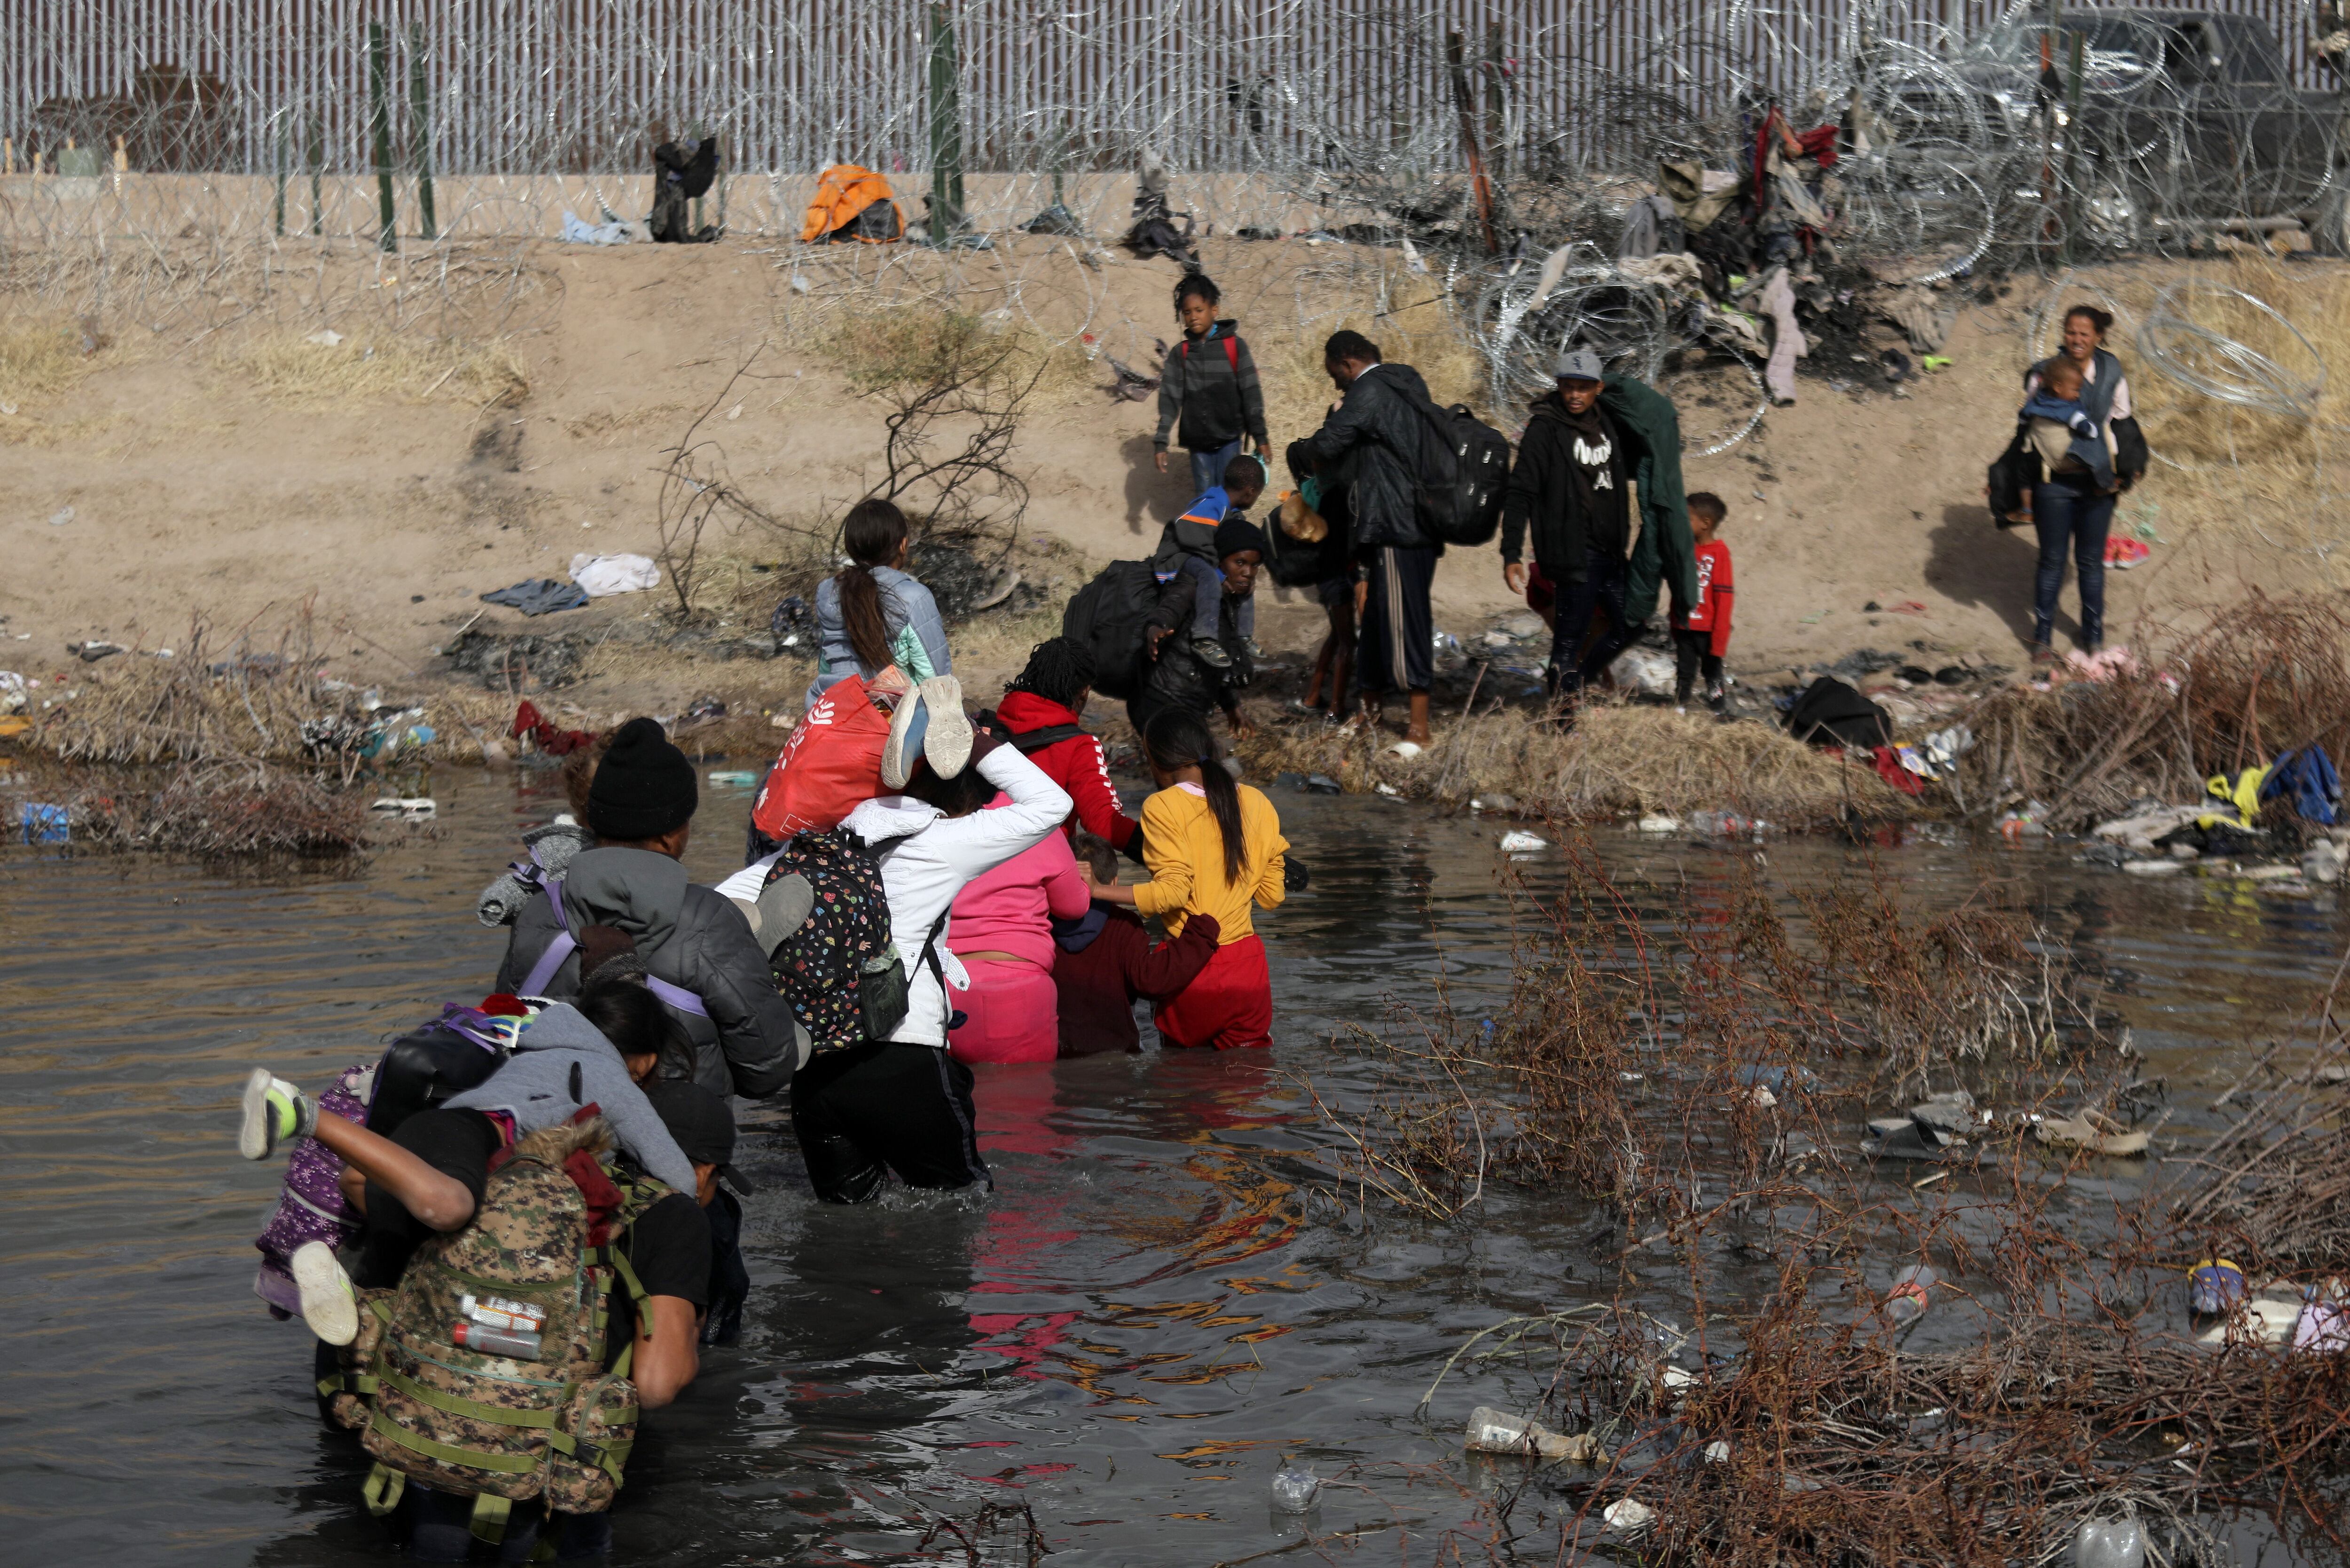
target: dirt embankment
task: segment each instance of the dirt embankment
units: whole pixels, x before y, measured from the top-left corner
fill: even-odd
[[[1094,561],[1147,550],[1186,489],[1150,463],[1156,403],[1107,398],[1110,358],[1150,373],[1152,339],[1168,332],[1174,267],[1022,239],[988,254],[822,254],[744,241],[696,248],[526,246],[515,265],[531,299],[501,333],[452,340],[358,327],[328,346],[293,311],[256,316],[196,341],[113,322],[62,358],[26,348],[57,329],[24,301],[0,322],[14,337],[0,363],[0,604],[7,668],[45,675],[84,639],[170,647],[203,615],[215,648],[245,626],[275,634],[305,607],[336,675],[360,684],[438,679],[437,649],[464,626],[543,631],[650,617],[658,594],[527,622],[475,597],[522,578],[564,576],[576,552],[653,552],[664,453],[761,344],[757,366],[706,426],[734,483],[776,518],[815,521],[868,490],[881,467],[884,412],[838,348],[842,324],[873,313],[955,306],[1058,348],[1012,453],[1032,493],[1025,530],[1070,547],[1037,569],[1059,595]],[[1868,645],[2014,662],[2027,628],[2034,549],[2028,532],[1994,530],[1981,502],[1983,466],[2007,431],[2043,282],[1970,293],[1945,350],[1952,364],[1891,394],[1846,392],[1814,378],[1740,447],[1689,463],[1690,484],[1724,495],[1740,587],[1731,669],[1766,675]],[[1315,371],[1320,337],[1340,324],[1360,327],[1428,369],[1440,397],[1476,397],[1482,379],[1425,278],[1398,271],[1392,253],[1342,245],[1210,240],[1203,258],[1264,364],[1277,442],[1303,432],[1328,396]],[[2303,588],[2324,577],[2287,452],[2261,495],[2274,521],[2207,515],[2212,495],[2253,496],[2241,470],[2158,472],[2124,504],[2123,524],[2155,537],[2153,561],[2112,583],[2114,634],[2255,585]],[[786,701],[797,670],[673,651],[602,659],[565,695],[589,712],[678,707],[713,689]],[[1468,635],[1511,608],[1491,550],[1454,552],[1437,577],[1438,626]],[[751,566],[779,552],[775,539],[723,527],[704,544],[733,580],[728,615],[739,627],[764,614]],[[973,632],[978,697],[1050,623],[1033,602],[1025,620]],[[1323,619],[1310,596],[1281,591],[1259,621],[1268,648],[1311,650]]]

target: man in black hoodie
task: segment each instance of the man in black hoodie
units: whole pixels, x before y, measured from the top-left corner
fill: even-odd
[[[1354,521],[1352,548],[1366,575],[1356,586],[1360,641],[1356,665],[1365,716],[1376,725],[1388,692],[1409,694],[1410,716],[1405,738],[1423,744],[1430,739],[1428,710],[1434,647],[1430,592],[1441,544],[1423,533],[1418,519],[1416,493],[1420,454],[1430,437],[1428,389],[1419,372],[1408,366],[1384,364],[1378,346],[1354,331],[1339,331],[1326,343],[1326,369],[1344,398],[1315,433],[1294,449],[1321,474],[1326,490],[1336,481],[1345,483]]]
[[[1596,354],[1578,348],[1563,353],[1555,366],[1556,389],[1535,401],[1504,491],[1500,545],[1505,584],[1513,593],[1524,593],[1530,577],[1521,554],[1531,524],[1534,560],[1556,593],[1555,620],[1544,682],[1555,695],[1574,697],[1588,679],[1613,662],[1638,633],[1627,618],[1627,554],[1633,533],[1627,483],[1634,458],[1624,431],[1600,402],[1604,372]],[[1585,653],[1582,647],[1596,616],[1605,613],[1607,627]]]
[[[737,906],[711,888],[691,884],[681,862],[699,798],[694,767],[653,719],[639,717],[619,729],[592,778],[588,820],[598,846],[574,856],[554,890],[561,910],[545,895],[528,899],[515,918],[508,951],[495,981],[498,991],[571,1001],[581,986],[581,946],[590,927],[610,927],[631,938],[648,981],[693,1045],[694,1080],[711,1092],[754,1097],[775,1094],[788,1082],[799,1061],[795,1018],[775,986],[767,960]]]

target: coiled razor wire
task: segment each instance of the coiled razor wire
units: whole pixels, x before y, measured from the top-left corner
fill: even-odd
[[[2209,280],[2186,278],[2162,288],[2137,335],[2137,348],[2147,360],[2171,379],[2214,401],[2303,421],[2315,419],[2327,378],[2324,358],[2306,336],[2281,313],[2250,293]],[[2299,351],[2291,368],[2197,319],[2197,313],[2247,309],[2282,332]]]

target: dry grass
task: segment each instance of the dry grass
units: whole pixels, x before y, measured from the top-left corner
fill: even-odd
[[[92,369],[103,348],[94,349],[82,328],[69,320],[16,319],[0,326],[0,402],[20,406],[52,398],[64,391]]]
[[[1409,761],[1390,753],[1392,736],[1330,733],[1320,727],[1265,727],[1236,748],[1259,779],[1281,770],[1326,774],[1352,792],[1369,792],[1383,783],[1406,796],[1452,803],[1503,792],[1516,797],[1522,809],[1578,818],[1657,812],[1682,815],[1702,809],[1729,810],[1788,828],[1809,828],[1859,815],[1876,820],[1909,815],[1914,804],[1865,768],[1803,743],[1763,723],[1726,724],[1648,707],[1600,702],[1587,707],[1569,731],[1521,710],[1483,712],[1467,720],[1437,718],[1432,745]]]
[[[1439,403],[1466,402],[1482,408],[1487,391],[1482,362],[1453,316],[1451,305],[1432,278],[1397,266],[1335,279],[1315,289],[1301,286],[1296,301],[1269,296],[1253,317],[1244,312],[1238,322],[1258,365],[1269,430],[1278,444],[1309,434],[1319,427],[1336,393],[1325,369],[1322,347],[1331,334],[1341,329],[1357,330],[1380,346],[1385,358],[1417,368]]]
[[[527,370],[510,345],[501,341],[472,343],[392,333],[349,336],[330,348],[291,331],[262,334],[224,350],[216,362],[220,371],[241,386],[278,402],[307,407],[391,400],[417,403],[437,400],[478,407],[519,402],[530,390]]]
[[[925,384],[962,367],[992,359],[1009,348],[991,371],[991,379],[1014,385],[1032,384],[1028,398],[1040,408],[1064,406],[1095,393],[1100,374],[1074,342],[1055,342],[1028,322],[1003,310],[983,314],[929,303],[885,304],[877,300],[847,306],[795,329],[791,335],[841,374],[851,390],[863,397]]]
[[[2202,629],[2140,650],[2147,662],[2137,673],[2105,682],[2061,684],[2047,691],[2019,686],[1996,692],[1966,716],[1977,742],[1962,760],[1957,794],[1962,809],[1980,812],[2029,798],[2049,806],[2044,821],[2060,829],[2086,827],[2146,795],[2179,804],[2199,798],[2206,778],[2269,762],[2289,748],[2321,743],[2337,759],[2350,754],[2350,617],[2334,598],[2313,596],[2272,599],[2257,593],[2211,612]]]

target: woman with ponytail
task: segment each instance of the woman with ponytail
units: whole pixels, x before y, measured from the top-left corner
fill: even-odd
[[[1269,1047],[1272,1012],[1268,967],[1263,944],[1253,929],[1252,907],[1275,908],[1285,896],[1285,845],[1274,806],[1260,791],[1235,783],[1203,718],[1183,710],[1168,710],[1152,718],[1144,735],[1144,750],[1159,790],[1145,801],[1141,815],[1144,860],[1154,880],[1132,886],[1096,883],[1093,895],[1102,901],[1131,905],[1143,916],[1161,916],[1170,938],[1180,937],[1188,919],[1205,915],[1218,923],[1219,947],[1204,971],[1153,1014],[1164,1045],[1224,1048]]]
[[[861,675],[869,684],[892,664],[902,670],[910,684],[952,672],[943,623],[930,590],[904,571],[910,531],[903,513],[886,500],[867,500],[852,508],[842,524],[842,543],[850,564],[818,585],[816,595],[819,664],[806,704],[812,709],[826,689],[851,675]]]

